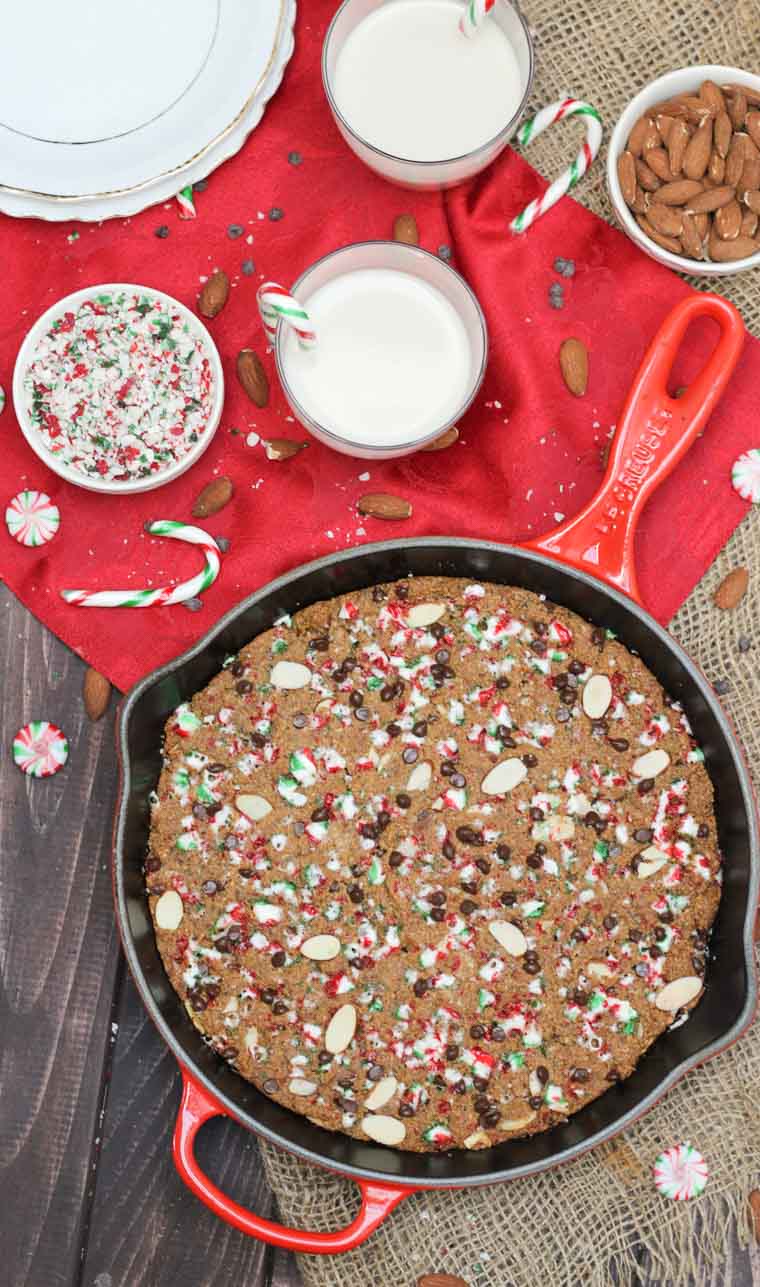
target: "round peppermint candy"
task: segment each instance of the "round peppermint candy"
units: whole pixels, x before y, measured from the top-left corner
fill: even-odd
[[[9,533],[20,543],[28,547],[37,547],[51,540],[57,533],[60,522],[60,514],[57,507],[46,494],[31,490],[26,490],[21,492],[11,500],[6,509],[5,520]]]
[[[68,757],[68,742],[62,731],[55,725],[47,721],[32,721],[18,731],[13,742],[13,757],[16,764],[22,771],[31,776],[38,777],[51,776],[64,766]]]
[[[709,1174],[707,1164],[701,1154],[687,1142],[671,1147],[658,1157],[653,1168],[655,1185],[659,1193],[668,1198],[680,1201],[688,1200],[701,1195],[705,1188]]]
[[[760,449],[750,449],[736,460],[732,468],[731,475],[733,487],[742,498],[755,504],[760,501]]]

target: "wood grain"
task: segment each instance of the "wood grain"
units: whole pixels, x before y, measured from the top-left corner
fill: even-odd
[[[79,696],[82,664],[0,586],[0,653],[6,660],[0,702],[3,739],[0,774],[0,998],[2,1129],[0,1133],[0,1278],[14,1287],[37,1287],[45,1283],[75,1283],[78,1271],[80,1227],[99,1105],[101,1078],[118,953],[112,915],[108,857],[114,789],[110,715],[96,726],[85,720]],[[34,717],[52,719],[64,729],[70,741],[69,765],[52,779],[36,781],[25,776],[13,765],[8,744],[18,727]]]

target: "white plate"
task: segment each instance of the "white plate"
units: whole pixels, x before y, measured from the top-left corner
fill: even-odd
[[[172,195],[181,187],[204,176],[242,146],[280,82],[293,48],[294,0],[161,0],[130,0],[125,6],[91,0],[35,0],[33,5],[13,6],[8,18],[10,30],[0,55],[0,208],[7,213],[57,220],[94,220],[134,213]],[[34,12],[33,27],[26,11]]]

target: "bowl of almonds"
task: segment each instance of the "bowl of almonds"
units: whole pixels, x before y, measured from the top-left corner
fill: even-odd
[[[760,265],[760,76],[722,65],[705,65],[668,72],[644,88],[625,109],[612,134],[607,163],[608,186],[615,213],[626,232],[651,258],[689,275],[724,276]]]

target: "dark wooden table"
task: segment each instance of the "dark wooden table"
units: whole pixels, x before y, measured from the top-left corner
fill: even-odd
[[[180,1093],[175,1062],[145,1014],[121,958],[112,915],[110,853],[116,774],[113,727],[116,693],[105,717],[95,725],[86,718],[80,694],[85,665],[28,613],[4,587],[0,586],[0,654],[6,659],[1,698],[0,819],[0,1283],[9,1287],[228,1287],[298,1287],[301,1281],[295,1260],[227,1228],[182,1186],[171,1163],[171,1134]],[[253,1136],[233,1125],[214,1122],[200,1136],[199,1154],[206,1169],[226,1191],[264,1215],[276,1213]],[[32,718],[47,718],[61,725],[71,742],[67,769],[48,780],[31,780],[15,769],[8,747],[17,728]],[[725,1263],[706,1267],[699,1286],[760,1287],[760,1253],[744,1253],[733,1247]],[[642,1284],[651,1281],[642,1263]]]

